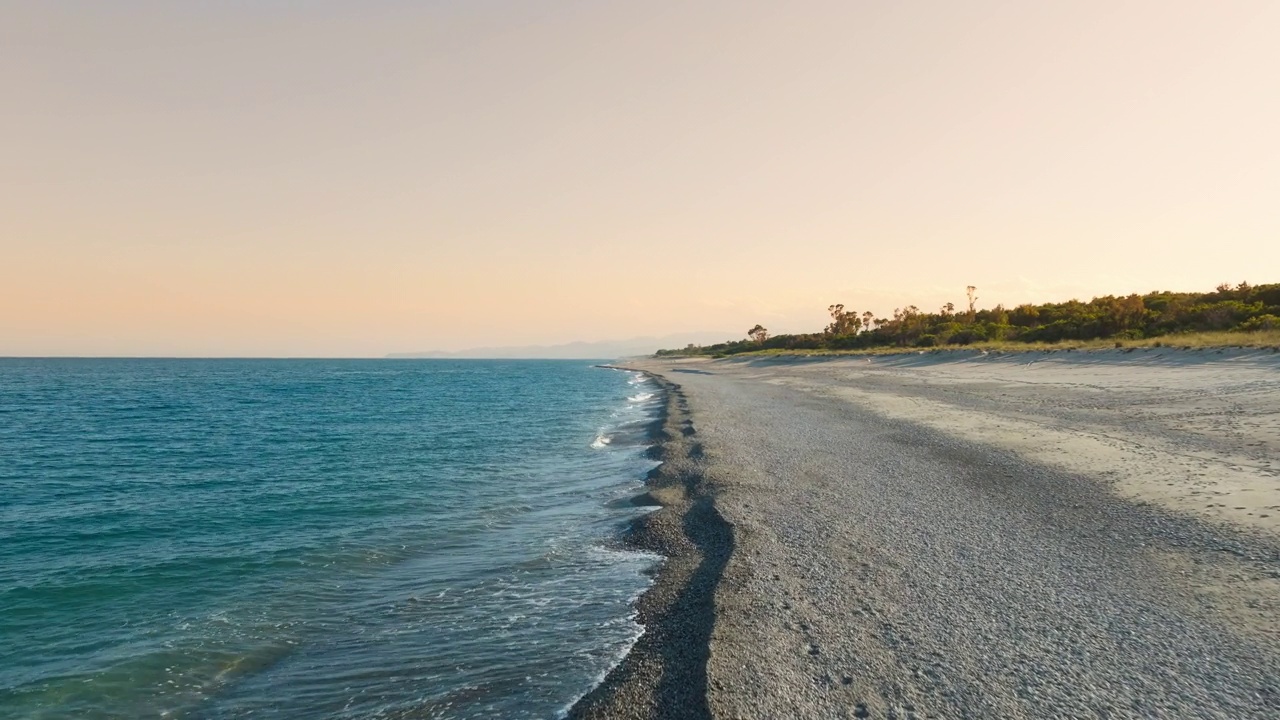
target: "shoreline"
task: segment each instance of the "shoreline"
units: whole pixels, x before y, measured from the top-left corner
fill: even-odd
[[[664,402],[654,428],[653,458],[662,461],[645,479],[647,490],[633,500],[639,504],[655,504],[661,508],[634,521],[621,540],[627,547],[660,554],[665,558],[656,571],[654,582],[634,603],[638,621],[645,630],[621,661],[599,683],[571,706],[565,716],[571,720],[629,718],[709,718],[706,669],[715,614],[714,593],[733,548],[733,530],[714,507],[713,494],[703,475],[702,453],[681,386],[651,372],[615,365],[601,367],[642,373],[659,386]]]

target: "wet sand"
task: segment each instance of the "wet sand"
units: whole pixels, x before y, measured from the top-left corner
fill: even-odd
[[[939,353],[868,358],[695,360],[634,363],[669,383],[662,466],[652,480],[653,496],[668,507],[645,518],[634,539],[671,557],[639,609],[648,630],[626,661],[572,712],[574,717],[893,717],[1194,717],[1280,717],[1280,355],[1265,351],[1153,351],[1013,354]]]

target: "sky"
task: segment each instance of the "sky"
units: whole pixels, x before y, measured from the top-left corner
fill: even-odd
[[[428,1],[0,2],[0,355],[343,356],[599,340],[704,330],[741,334],[758,322],[775,332],[819,331],[833,302],[886,315],[897,306],[963,304],[965,285],[976,285],[981,307],[1166,289],[1207,290],[1223,282],[1280,282],[1280,7],[1274,0],[1072,0],[1060,2],[973,0]]]

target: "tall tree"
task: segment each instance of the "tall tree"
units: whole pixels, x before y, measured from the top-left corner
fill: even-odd
[[[838,336],[856,334],[862,326],[862,322],[856,311],[845,311],[843,304],[834,304],[827,307],[832,320],[825,330],[826,334]]]

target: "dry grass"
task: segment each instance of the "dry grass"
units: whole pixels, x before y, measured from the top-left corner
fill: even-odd
[[[1253,332],[1203,332],[1175,334],[1154,338],[1127,340],[1105,339],[1082,341],[1064,341],[1057,344],[1002,342],[975,344],[980,349],[1009,351],[1024,350],[1069,349],[1090,350],[1117,348],[1171,347],[1178,348],[1211,348],[1227,347],[1248,348],[1280,348],[1280,330],[1264,330]]]
[[[1262,348],[1280,348],[1280,329],[1247,332],[1210,332],[1178,334],[1147,340],[1136,340],[1125,346],[1138,347],[1166,346],[1177,347],[1239,347]]]

